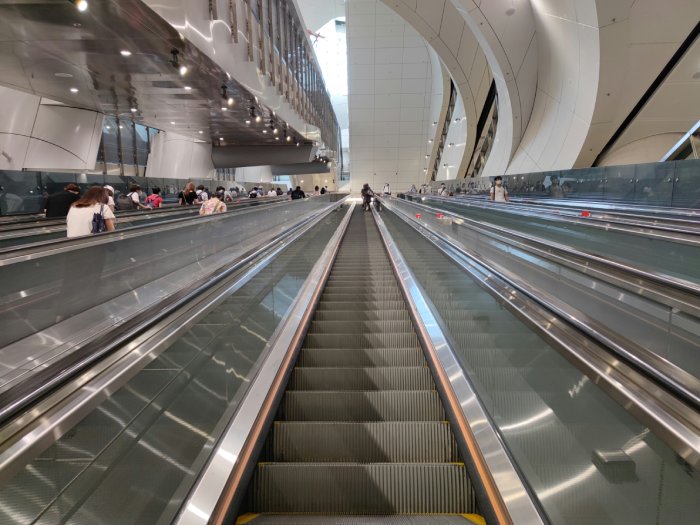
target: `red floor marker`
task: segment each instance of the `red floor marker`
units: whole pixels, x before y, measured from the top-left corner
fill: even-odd
[[[581,216],[584,217],[590,217],[590,211],[586,210],[584,210],[581,212]]]
[[[417,218],[415,219],[419,219],[421,218],[421,214],[420,213],[416,213],[415,217]]]
[[[438,219],[442,219],[443,217],[443,213],[437,213],[437,217]]]

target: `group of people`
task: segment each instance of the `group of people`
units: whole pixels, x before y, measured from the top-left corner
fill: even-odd
[[[489,200],[497,202],[509,202],[509,197],[508,192],[503,183],[503,176],[496,176],[489,192]],[[428,194],[432,194],[433,190],[429,184],[423,183],[418,190],[414,183],[409,190],[409,193]],[[455,191],[451,187],[448,189],[444,181],[437,190],[437,195],[445,197],[454,195]],[[475,194],[476,190],[470,187],[468,191],[464,191],[464,193]],[[461,193],[459,187],[456,192]]]

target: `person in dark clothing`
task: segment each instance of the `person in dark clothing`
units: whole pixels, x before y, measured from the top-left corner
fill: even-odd
[[[365,183],[362,188],[361,193],[363,204],[363,211],[369,211],[374,193],[370,187],[368,183]]]
[[[320,194],[323,195],[327,193],[327,191],[326,187],[322,187],[320,190]]]
[[[283,194],[282,190],[280,189],[282,188],[277,187],[275,191],[276,191],[276,195],[278,196],[282,196]]]
[[[66,217],[71,206],[75,202],[80,199],[80,190],[77,185],[70,183],[62,191],[49,195],[46,199],[44,208],[46,218]]]
[[[305,193],[301,190],[300,186],[298,186],[292,191],[291,196],[292,200],[303,199],[306,197]]]
[[[178,197],[178,201],[180,205],[186,205],[201,204],[196,193],[194,185],[192,182],[188,182],[183,190],[179,193]]]

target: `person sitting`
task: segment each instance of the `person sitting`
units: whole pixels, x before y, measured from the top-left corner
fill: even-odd
[[[99,186],[94,186],[87,191],[84,196],[72,204],[66,218],[67,238],[86,236],[100,231],[93,231],[93,224],[96,214],[101,215],[104,222],[105,231],[115,231],[115,216],[108,205],[108,194],[107,190]]]
[[[46,218],[53,218],[66,217],[73,203],[74,203],[80,199],[80,188],[75,184],[71,183],[64,187],[62,191],[49,195],[46,199],[44,206],[44,210]]]
[[[301,190],[300,186],[296,186],[296,187],[291,193],[291,199],[294,200],[302,199],[306,198],[306,197],[305,193]]]

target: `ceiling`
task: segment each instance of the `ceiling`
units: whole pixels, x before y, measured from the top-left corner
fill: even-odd
[[[97,110],[109,115],[126,117],[153,127],[222,145],[242,145],[287,144],[292,148],[297,140],[304,141],[293,129],[287,130],[291,140],[285,141],[286,124],[266,108],[258,105],[252,95],[195,47],[180,37],[177,31],[139,0],[91,0],[87,11],[81,13],[68,0],[53,0],[37,2],[0,0],[0,84],[55,100],[71,106]],[[251,107],[255,107],[255,115],[261,117],[260,123],[251,118]],[[171,52],[174,48],[178,50],[176,68]],[[188,71],[183,77],[177,67],[185,65]],[[121,51],[129,51],[131,56],[122,56]]]

